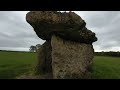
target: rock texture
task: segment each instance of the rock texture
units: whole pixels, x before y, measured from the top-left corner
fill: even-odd
[[[93,46],[89,44],[84,44],[75,42],[67,41],[55,36],[53,36],[51,41],[52,49],[52,66],[53,74],[53,78],[59,78],[63,79],[66,78],[70,79],[72,78],[76,79],[85,78],[90,78],[90,72],[92,64],[92,60],[94,56],[94,53]]]
[[[51,52],[52,52],[51,43],[50,41],[46,42],[40,47],[42,48],[39,48],[38,53],[38,62],[36,68],[36,73],[48,73],[52,72],[52,63],[51,65],[52,61]]]
[[[64,13],[53,11],[33,11],[29,12],[26,16],[26,19],[28,23],[32,26],[33,26],[34,29],[39,38],[43,39],[44,40],[51,40],[52,35],[55,34],[63,38],[68,40],[77,41],[83,43],[88,43],[88,44],[96,41],[98,39],[95,37],[95,33],[94,33],[86,28],[85,25],[86,27],[86,22],[79,16],[73,12],[67,13],[66,12]]]
[[[33,27],[38,37],[46,41],[41,47],[38,52],[38,62],[37,69],[35,69],[39,72],[49,73],[53,73],[52,74],[53,79],[70,79],[68,78],[75,79],[86,78],[90,78],[90,72],[92,64],[92,60],[94,56],[94,51],[92,43],[98,40],[95,34],[95,33],[90,30],[86,28],[86,23],[80,16],[73,12],[63,12],[63,13],[55,11],[32,11],[26,14],[26,21]]]

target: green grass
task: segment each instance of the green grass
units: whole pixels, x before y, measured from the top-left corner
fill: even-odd
[[[20,75],[21,75],[26,72],[30,70],[32,70],[32,68],[33,68],[35,64],[37,59],[35,58],[37,57],[35,53],[30,53],[16,52],[0,52],[0,79],[13,79]]]
[[[93,79],[120,79],[120,58],[118,57],[109,57],[99,56],[95,56],[94,59],[93,69],[92,76]]]
[[[37,59],[37,57],[35,53],[15,52],[0,52],[0,79],[14,79],[19,76],[24,74],[25,73],[32,70],[34,67],[36,63]],[[95,56],[94,59],[93,69],[92,74],[92,78],[95,79],[120,79],[120,58],[112,57]]]

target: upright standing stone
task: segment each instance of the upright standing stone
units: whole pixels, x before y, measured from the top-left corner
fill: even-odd
[[[68,79],[70,78],[75,79],[86,78],[90,78],[90,71],[92,64],[92,60],[94,56],[94,53],[93,46],[89,44],[84,44],[76,42],[70,41],[66,41],[66,40],[59,38],[61,37],[52,36],[51,42],[52,50],[52,66],[53,74],[53,78],[60,79],[64,79],[68,78]]]
[[[44,43],[41,47],[41,49],[40,47],[37,53],[38,53],[38,62],[36,68],[36,73],[52,73],[52,63],[51,65],[52,61],[51,52],[52,52],[51,43],[52,42],[48,41]]]

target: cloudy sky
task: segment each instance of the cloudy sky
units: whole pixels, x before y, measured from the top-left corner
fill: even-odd
[[[3,50],[15,50],[24,51],[28,51],[30,46],[33,45],[39,44],[43,44],[44,42],[44,41],[38,38],[33,29],[26,21],[25,19],[26,13],[29,11],[0,11],[0,49]],[[120,51],[120,11],[74,11],[79,15],[86,21],[87,25],[86,27],[96,33],[97,38],[98,36],[98,41],[93,43],[93,44],[95,51]]]

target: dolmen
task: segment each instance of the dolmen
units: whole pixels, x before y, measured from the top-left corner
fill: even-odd
[[[37,72],[42,73],[51,73],[53,79],[76,79],[91,78],[91,74],[93,61],[94,55],[94,49],[92,43],[98,40],[95,33],[90,30],[86,28],[86,23],[80,16],[73,12],[68,12],[48,11],[31,11],[26,14],[26,20],[33,28],[36,34],[40,39],[45,40],[45,42],[40,48],[38,51],[38,62],[36,68]]]

